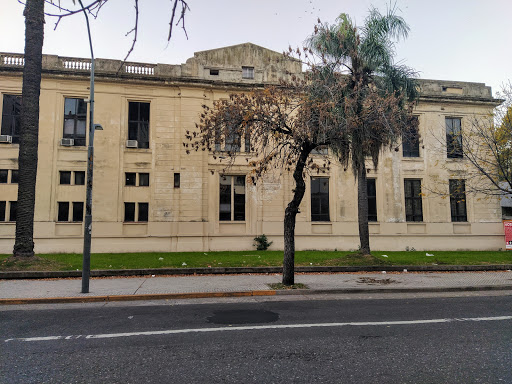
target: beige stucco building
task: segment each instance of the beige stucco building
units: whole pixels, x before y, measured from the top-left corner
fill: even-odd
[[[183,145],[186,130],[193,131],[203,105],[228,96],[230,92],[248,90],[253,86],[273,83],[301,70],[300,63],[284,59],[282,55],[251,43],[196,53],[183,65],[129,63],[121,66],[121,61],[98,59],[96,63],[95,122],[104,127],[95,134],[92,252],[181,251],[236,250],[253,249],[253,237],[265,233],[274,243],[271,249],[282,249],[283,217],[293,186],[291,175],[275,173],[254,186],[247,183],[244,176],[250,171],[245,160],[258,154],[244,153],[223,176],[226,160],[201,151],[187,154]],[[378,171],[369,164],[370,221],[371,245],[373,249],[402,250],[407,247],[419,250],[462,249],[503,249],[504,245],[499,201],[471,195],[464,199],[443,198],[429,190],[445,183],[447,192],[450,180],[460,180],[457,170],[461,161],[456,143],[447,147],[440,138],[466,128],[469,117],[475,114],[485,116],[496,104],[489,87],[479,83],[421,80],[421,99],[415,110],[419,120],[420,142],[402,144],[382,154]],[[43,61],[40,108],[39,160],[35,217],[35,252],[81,252],[83,243],[83,216],[85,192],[87,106],[90,60],[45,55]],[[356,184],[352,173],[336,164],[320,179],[312,175],[307,178],[307,190],[297,220],[296,249],[358,249]],[[0,253],[10,253],[14,244],[18,157],[17,131],[22,79],[23,55],[0,53],[0,88],[2,127],[0,139]]]

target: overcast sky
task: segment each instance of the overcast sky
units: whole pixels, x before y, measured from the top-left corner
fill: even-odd
[[[142,62],[176,64],[184,63],[194,52],[249,42],[280,52],[291,46],[298,47],[311,34],[318,17],[323,22],[333,23],[340,13],[348,13],[357,24],[362,24],[369,8],[373,5],[384,12],[390,1],[383,0],[188,0],[191,9],[186,18],[187,40],[179,26],[175,28],[171,43],[166,43],[171,9],[171,0],[139,0],[139,34],[137,44],[129,60]],[[511,78],[512,50],[509,45],[512,34],[512,0],[396,0],[396,6],[411,28],[409,38],[398,44],[396,60],[415,69],[421,78],[481,82],[493,86],[493,93]],[[133,0],[109,0],[92,25],[93,40],[96,57],[116,59],[123,59],[131,44],[131,38],[124,35],[133,27],[134,13]],[[79,14],[63,19],[54,32],[56,18],[47,17],[43,53],[74,57],[90,57],[84,17]],[[16,0],[3,0],[0,16],[0,52],[24,52],[24,29],[23,6]],[[72,0],[60,0],[62,5],[71,4]],[[56,12],[47,5],[45,10]]]

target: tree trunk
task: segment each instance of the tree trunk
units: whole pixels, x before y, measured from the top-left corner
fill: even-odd
[[[23,77],[21,119],[19,154],[19,174],[15,244],[12,255],[28,257],[34,255],[33,229],[34,220],[35,193],[38,153],[39,103],[42,66],[42,50],[44,34],[44,0],[27,0],[24,12],[26,29],[25,34],[25,59]]]
[[[362,164],[362,168],[358,172],[357,176],[358,186],[358,222],[359,228],[360,248],[360,252],[364,255],[369,255],[370,253],[369,235],[368,218],[368,206],[367,185],[367,181],[366,168],[363,160]]]
[[[306,161],[312,149],[308,146],[303,146],[298,159],[293,175],[295,182],[294,194],[292,199],[285,210],[284,225],[284,247],[283,270],[283,276],[282,281],[283,285],[294,285],[294,265],[295,245],[294,236],[296,220],[296,216],[299,211],[299,207],[305,193],[305,184],[303,176],[303,173]]]

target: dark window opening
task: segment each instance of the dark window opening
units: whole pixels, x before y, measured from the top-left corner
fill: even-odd
[[[5,221],[6,205],[6,201],[0,201],[0,220],[1,222]]]
[[[330,221],[329,210],[329,178],[324,178],[316,177],[311,179],[311,221]]]
[[[12,143],[19,143],[19,139],[21,107],[22,100],[21,96],[17,95],[9,95],[5,94],[3,97],[2,119],[0,133],[2,135],[7,135],[12,136]]]
[[[367,179],[367,186],[368,208],[368,221],[371,222],[376,222],[377,220],[377,210],[376,187],[376,180],[374,179]]]
[[[82,202],[73,202],[73,213],[72,211],[73,218],[72,222],[82,222],[83,220],[84,207],[84,203]]]
[[[447,156],[449,158],[463,158],[463,145],[462,141],[461,120],[460,118],[445,118],[446,126],[446,134]]]
[[[467,220],[466,198],[465,187],[465,180],[449,180],[450,204],[451,212],[451,216],[452,222],[466,222]]]
[[[125,185],[128,186],[135,186],[136,184],[136,173],[125,173]]]
[[[85,171],[75,171],[75,176],[74,181],[75,185],[85,185]]]
[[[10,204],[10,214],[9,221],[14,222],[16,221],[17,215],[17,201],[11,201]]]
[[[62,222],[67,222],[69,219],[69,202],[58,202],[58,216],[57,221]]]
[[[220,176],[220,183],[219,218],[220,221],[245,221],[245,176]]]
[[[11,184],[18,184],[19,180],[19,171],[17,170],[11,170]]]
[[[134,222],[135,220],[135,203],[131,202],[126,202],[124,203],[125,207],[124,220],[126,222]]]
[[[180,173],[174,173],[174,188],[180,188]]]
[[[414,115],[414,124],[411,124],[403,134],[402,137],[402,141],[403,157],[420,157],[419,148],[419,142],[418,121],[418,117]]]
[[[210,69],[210,75],[214,76],[218,76],[219,74],[219,70],[217,69]]]
[[[60,171],[60,184],[68,185],[71,184],[71,171]]]
[[[1,171],[0,169],[0,183],[7,183],[8,179],[8,170],[6,170],[2,169]]]
[[[406,221],[417,222],[423,221],[422,204],[421,184],[421,180],[410,179],[406,179],[404,182],[405,195],[405,199]]]
[[[138,148],[149,148],[149,131],[150,109],[150,103],[142,102],[129,102],[128,132],[128,140],[137,140]]]
[[[148,220],[148,203],[138,203],[138,221],[141,222],[147,222]]]
[[[139,186],[149,186],[149,173],[139,173]]]
[[[86,131],[87,109],[87,105],[83,99],[75,98],[65,98],[64,111],[64,123],[63,138],[70,138],[74,139],[74,146],[86,146]]]

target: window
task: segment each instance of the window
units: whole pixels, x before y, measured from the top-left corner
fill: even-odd
[[[67,222],[69,218],[69,202],[58,202],[58,212],[57,221],[62,222]]]
[[[376,180],[374,179],[367,179],[367,187],[368,209],[368,221],[371,222],[376,222],[377,220],[377,212],[376,189]]]
[[[402,137],[402,141],[403,157],[420,157],[419,150],[419,144],[418,121],[418,117],[414,115],[415,124],[411,124],[403,134]]]
[[[64,109],[64,124],[63,137],[74,139],[74,146],[86,146],[86,131],[87,109],[87,105],[83,99],[77,98],[65,98]]]
[[[449,180],[450,203],[451,211],[451,216],[452,222],[466,222],[467,220],[466,200],[465,187],[465,180]]]
[[[8,202],[6,201],[0,201],[0,222],[11,221],[11,222],[15,222],[16,221],[17,207],[17,203],[18,202],[14,201],[9,202],[9,212],[7,212]]]
[[[180,173],[174,173],[174,188],[180,188]]]
[[[447,158],[462,158],[463,156],[462,140],[461,123],[461,118],[445,118],[446,126],[446,132],[447,154]]]
[[[417,222],[423,221],[422,205],[421,184],[421,180],[413,179],[405,179],[404,182],[405,195],[405,199],[406,221]]]
[[[139,173],[139,186],[149,186],[149,173]]]
[[[60,171],[60,184],[63,185],[67,185],[71,184],[71,171]]]
[[[242,151],[247,152],[251,152],[250,141],[250,131],[248,127],[246,127],[244,132],[241,132],[241,129],[237,129],[232,127],[226,127],[223,135],[219,132],[216,133],[215,142],[215,151],[238,152]],[[242,136],[243,138],[244,147],[242,147]]]
[[[136,203],[134,202],[125,202],[125,207],[124,222],[148,222],[149,204],[145,202]]]
[[[85,185],[85,171],[75,171],[74,174],[75,175],[74,182],[75,185]]]
[[[19,178],[19,174],[18,170],[11,170],[11,184],[18,184]]]
[[[210,75],[213,76],[218,76],[219,74],[219,70],[217,69],[210,69]]]
[[[4,94],[3,98],[2,119],[0,134],[5,135],[12,136],[12,143],[19,143],[20,120],[21,108],[21,96],[17,95],[10,95]]]
[[[315,177],[311,179],[311,221],[330,221],[329,212],[329,178],[323,177]]]
[[[136,140],[138,148],[149,148],[149,130],[150,108],[150,103],[142,102],[129,102],[128,131],[128,140]]]
[[[245,79],[254,79],[254,67],[242,66],[242,78]]]
[[[149,173],[144,173],[126,172],[125,175],[125,185],[128,186],[149,186]]]
[[[125,173],[125,185],[128,186],[135,186],[136,184],[136,173]]]
[[[72,205],[68,202],[58,202],[58,209],[57,222],[70,222],[70,206],[72,207],[71,218],[71,222],[82,222],[84,213],[84,202],[72,202]]]
[[[220,176],[220,187],[219,218],[220,221],[245,221],[245,176]]]
[[[72,185],[72,181],[75,185],[84,185],[85,183],[85,171],[59,171],[59,176],[60,184],[63,185]]]
[[[73,206],[72,219],[73,222],[81,222],[83,221],[84,209],[84,203],[82,202],[73,202]]]
[[[9,221],[14,222],[16,221],[17,215],[17,201],[11,201],[10,204]]]
[[[17,170],[0,169],[0,184],[3,184],[8,183],[9,177],[9,171],[11,175],[10,178],[10,183],[13,184],[17,184],[18,182],[18,170]]]

